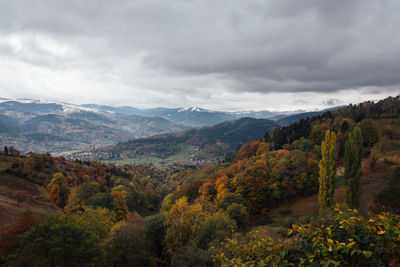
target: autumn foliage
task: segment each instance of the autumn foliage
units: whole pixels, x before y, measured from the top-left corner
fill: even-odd
[[[0,264],[9,266],[251,266],[400,266],[400,233],[399,216],[384,212],[365,219],[355,210],[342,211],[334,208],[334,189],[339,186],[349,207],[357,207],[362,201],[360,190],[362,167],[369,176],[380,170],[382,185],[387,181],[388,188],[378,193],[370,211],[377,213],[386,209],[399,214],[400,172],[398,150],[400,135],[399,113],[400,109],[399,98],[390,98],[382,102],[345,107],[277,129],[263,138],[241,146],[235,155],[219,162],[202,166],[172,166],[163,170],[150,165],[117,166],[94,162],[73,161],[47,155],[4,155],[4,172],[43,187],[51,201],[57,205],[59,213],[42,220],[30,214],[25,215],[16,223],[0,232]],[[301,214],[293,208],[297,203],[312,202],[314,210]],[[24,201],[23,193],[16,192],[14,196],[18,205]],[[322,209],[332,212],[317,214],[317,193]]]
[[[216,249],[214,260],[219,266],[277,266],[398,266],[400,262],[400,232],[399,217],[391,214],[383,213],[368,220],[361,216],[355,211],[351,210],[344,212],[336,209],[336,215],[322,219],[317,225],[306,224],[302,225],[294,225],[288,231],[288,240],[284,242],[273,239],[256,231],[251,232],[245,235],[238,235],[234,238],[226,240],[220,248]]]
[[[113,191],[112,190],[111,195],[113,198],[113,210],[116,214],[118,220],[121,220],[125,218],[128,212],[127,202],[126,197],[126,193],[122,191]]]

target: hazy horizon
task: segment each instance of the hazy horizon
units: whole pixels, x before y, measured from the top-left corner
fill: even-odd
[[[260,112],[264,111],[271,112],[285,112],[290,113],[307,112],[320,111],[328,109],[333,109],[339,107],[345,106],[349,104],[357,105],[364,101],[357,102],[353,102],[345,104],[332,105],[327,107],[316,108],[312,109],[311,108],[299,109],[286,109],[288,110],[280,109],[274,109],[266,107],[265,109],[257,109],[259,110],[249,108],[237,110],[233,109],[208,109],[201,106],[169,106],[171,107],[163,106],[158,106],[140,107],[132,105],[121,105],[117,104],[97,103],[93,102],[83,103],[73,103],[55,99],[25,98],[12,98],[0,97],[0,102],[13,101],[31,103],[40,103],[38,104],[55,103],[72,105],[81,106],[94,105],[101,106],[105,106],[117,108],[123,108],[125,107],[139,109],[143,110],[148,109],[155,109],[159,108],[172,109],[183,109],[198,108],[203,109],[208,111],[233,113],[238,112]],[[376,102],[383,99],[369,99],[365,101],[370,101]],[[390,95],[387,97],[395,97],[398,95]]]

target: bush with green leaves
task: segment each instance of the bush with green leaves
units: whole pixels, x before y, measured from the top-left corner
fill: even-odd
[[[149,247],[150,251],[155,255],[160,258],[162,258],[163,254],[164,246],[165,230],[166,231],[165,219],[164,214],[160,213],[155,215],[149,216],[145,218],[146,232],[146,237]]]
[[[102,249],[101,242],[96,234],[71,216],[56,216],[50,217],[47,221],[38,223],[29,231],[21,237],[19,247],[16,256],[15,266],[101,266],[105,259],[104,251]]]
[[[239,228],[245,228],[249,223],[250,217],[249,213],[247,209],[243,204],[234,203],[227,207],[227,208],[225,212],[230,218],[234,220]]]
[[[220,243],[222,241],[227,237],[234,233],[237,227],[236,222],[227,215],[222,212],[217,212],[206,219],[203,225],[197,234],[195,238],[195,243],[199,248],[206,249],[208,248],[210,244]]]
[[[150,266],[150,256],[147,248],[148,246],[146,238],[146,228],[144,220],[141,216],[136,213],[129,213],[126,219],[119,222],[112,227],[107,244],[107,249],[109,260],[109,266]]]
[[[87,204],[93,208],[95,209],[98,208],[106,208],[110,210],[113,208],[113,199],[111,196],[108,192],[100,192],[98,193],[97,193],[88,199]]]
[[[242,194],[236,193],[227,193],[221,197],[221,199],[218,203],[218,208],[222,209],[225,211],[231,204],[235,203],[239,204],[243,204],[244,206],[248,207],[249,205],[245,199]]]
[[[373,208],[374,212],[388,211],[396,214],[400,214],[400,167],[396,167],[392,175],[389,185],[382,191],[377,195],[375,199]]]
[[[215,250],[214,261],[223,266],[232,266],[236,265],[251,266],[400,266],[400,217],[387,213],[379,214],[368,220],[358,214],[356,210],[350,210],[346,212],[335,210],[335,214],[323,219],[316,225],[307,224],[303,225],[294,225],[288,231],[289,237],[286,241],[274,240],[267,236],[262,236],[256,232],[251,233],[246,236],[239,235],[235,238],[226,240],[219,249]]]

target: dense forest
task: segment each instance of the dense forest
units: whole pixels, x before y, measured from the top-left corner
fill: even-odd
[[[8,216],[2,223],[0,237],[0,263],[8,266],[252,266],[400,266],[400,97],[391,97],[376,103],[370,102],[343,107],[266,133],[264,137],[241,146],[232,157],[209,165],[186,168],[159,168],[149,165],[129,165],[119,166],[53,157],[49,154],[32,154],[22,155],[14,149],[6,147],[1,156],[0,176],[2,181],[0,185],[2,199],[13,199],[15,212],[1,210],[1,216]],[[27,186],[43,191],[44,197],[34,196]],[[48,206],[48,212],[38,212],[37,203]]]

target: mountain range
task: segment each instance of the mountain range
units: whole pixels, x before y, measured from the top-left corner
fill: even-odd
[[[28,99],[19,99],[15,100],[0,98],[0,145],[11,145],[23,152],[35,152],[40,153],[49,152],[55,154],[80,150],[86,150],[115,144],[139,138],[144,138],[159,134],[179,132],[192,128],[211,126],[228,121],[238,120],[245,117],[271,119],[281,126],[293,121],[290,117],[294,116],[297,121],[302,115],[301,111],[293,112],[255,111],[231,112],[212,111],[196,107],[184,108],[164,108],[142,109],[126,106],[117,107],[93,104],[77,105],[54,101],[44,101]]]
[[[181,131],[190,128],[183,125],[179,125],[160,117],[147,117],[122,114],[70,104],[57,102],[44,102],[32,100],[6,101],[0,102],[0,143],[6,145],[12,145],[23,152],[37,152],[41,153],[48,152],[55,153],[65,151],[70,151],[91,148],[95,146],[103,146],[129,140],[133,138],[146,137],[161,133]]]
[[[222,122],[235,120],[246,117],[261,119],[281,118],[295,114],[303,113],[305,111],[286,111],[282,112],[274,111],[250,111],[228,112],[217,111],[209,110],[197,107],[181,108],[165,108],[139,109],[127,106],[115,107],[101,105],[89,104],[85,104],[84,107],[93,108],[104,111],[113,112],[119,114],[130,115],[134,115],[146,117],[160,117],[180,125],[184,125],[188,127],[199,127],[215,125]]]

